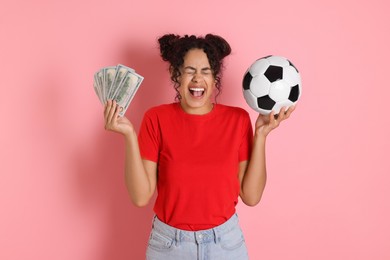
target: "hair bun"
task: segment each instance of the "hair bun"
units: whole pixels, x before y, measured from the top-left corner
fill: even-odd
[[[222,59],[227,56],[231,53],[231,48],[229,44],[225,39],[220,36],[212,34],[208,34],[205,36],[205,40],[211,43],[211,45],[215,46],[215,47],[219,54],[220,59]]]
[[[175,44],[179,41],[180,37],[180,36],[173,34],[166,34],[159,38],[158,40],[160,47],[160,52],[161,56],[164,61],[170,61],[173,55],[173,52]]]

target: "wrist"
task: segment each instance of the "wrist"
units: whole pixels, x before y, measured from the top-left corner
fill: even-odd
[[[260,130],[260,128],[257,128],[255,131],[254,138],[263,140],[265,141],[267,136],[267,132],[266,134],[265,132]]]
[[[254,141],[254,144],[258,143],[260,144],[265,145],[267,137],[268,136],[263,133],[255,133],[253,143]]]
[[[138,139],[137,138],[137,134],[134,129],[131,129],[129,130],[124,133],[123,134],[126,140],[126,141],[130,141],[134,138]]]

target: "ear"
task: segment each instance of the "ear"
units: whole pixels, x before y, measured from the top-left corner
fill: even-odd
[[[216,87],[218,81],[217,77],[214,77],[213,86]]]

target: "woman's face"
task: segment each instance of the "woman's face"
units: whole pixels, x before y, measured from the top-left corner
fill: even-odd
[[[186,113],[193,114],[205,114],[211,111],[213,107],[211,100],[212,95],[215,88],[215,80],[206,53],[201,49],[191,49],[185,54],[183,66],[180,69],[181,74],[178,79],[180,86],[178,90],[181,96],[180,104]]]

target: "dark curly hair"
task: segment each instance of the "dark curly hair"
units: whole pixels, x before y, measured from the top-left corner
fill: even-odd
[[[206,53],[214,77],[216,81],[216,87],[218,91],[217,96],[221,93],[221,80],[223,65],[222,60],[231,53],[231,48],[228,42],[223,38],[217,35],[209,34],[203,37],[202,36],[188,35],[181,36],[173,34],[167,34],[160,37],[158,41],[160,48],[160,53],[163,60],[169,62],[170,66],[169,69],[171,73],[171,79],[174,84],[174,87],[177,93],[176,96],[176,101],[181,99],[178,89],[180,85],[178,78],[181,74],[180,69],[184,62],[184,57],[189,50],[194,49],[201,49]]]

